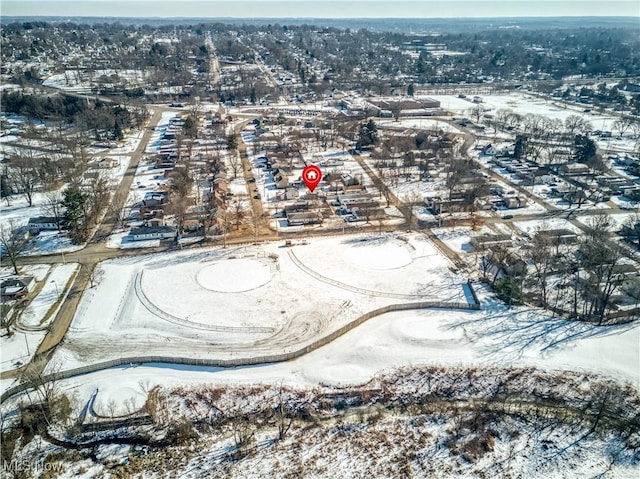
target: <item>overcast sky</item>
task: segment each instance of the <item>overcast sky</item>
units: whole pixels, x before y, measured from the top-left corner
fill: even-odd
[[[512,0],[508,1],[470,0],[356,0],[346,1],[324,0],[234,0],[133,0],[129,1],[115,0],[0,0],[0,15],[5,16],[63,16],[154,17],[230,17],[246,18],[267,17],[346,18],[420,18],[477,17],[604,16],[629,16],[640,17],[640,0]]]

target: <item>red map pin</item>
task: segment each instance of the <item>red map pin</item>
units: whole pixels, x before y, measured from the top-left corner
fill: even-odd
[[[311,192],[313,192],[322,179],[322,173],[319,167],[315,165],[309,165],[304,168],[302,175],[302,179]]]

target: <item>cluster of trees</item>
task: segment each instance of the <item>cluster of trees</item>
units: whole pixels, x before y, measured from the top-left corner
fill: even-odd
[[[422,48],[417,59],[407,55],[405,51],[420,47],[425,38],[411,34],[311,25],[232,25],[219,23],[192,25],[51,24],[30,22],[9,24],[2,31],[4,50],[0,53],[3,64],[42,57],[55,60],[91,80],[98,91],[131,95],[145,95],[142,85],[127,86],[126,78],[102,78],[99,82],[91,75],[106,63],[113,69],[137,69],[143,72],[144,80],[158,89],[150,95],[161,95],[159,87],[180,86],[185,97],[212,93],[209,75],[211,49],[207,42],[210,35],[217,55],[224,60],[253,63],[257,57],[272,68],[283,69],[300,81],[303,90],[322,94],[332,88],[369,90],[382,95],[395,92],[413,94],[416,85],[427,83],[450,83],[524,79],[561,79],[570,75],[636,75],[640,74],[639,42],[632,27],[625,25],[582,26],[569,24],[552,28],[545,24],[531,25],[527,30],[497,29],[489,24],[476,26],[467,30],[444,31],[437,39],[448,50],[466,53],[462,55],[432,54]],[[225,99],[250,98],[255,102],[269,91],[259,71],[247,69],[241,82],[230,90],[218,89],[215,93]],[[627,100],[620,92],[624,85],[615,89],[597,90],[596,97],[622,105]],[[16,71],[16,79],[39,80],[39,71],[25,63],[22,71]],[[65,52],[77,53],[73,59],[65,58]],[[280,94],[290,87],[276,87]],[[81,54],[90,51],[91,57]]]
[[[514,158],[522,158],[526,157],[540,164],[550,164],[566,162],[568,158],[564,151],[570,147],[573,151],[572,160],[587,164],[595,171],[606,171],[606,165],[597,151],[596,144],[588,135],[593,129],[591,123],[579,115],[569,115],[564,122],[557,119],[551,119],[542,115],[532,114],[522,115],[510,110],[498,110],[494,118],[489,121],[496,129],[504,129],[517,132],[514,153]],[[620,122],[628,122],[624,118]],[[640,123],[637,124],[640,132]],[[630,122],[628,128],[634,122]]]
[[[10,92],[4,96],[2,104],[2,111],[22,115],[31,120],[60,122],[75,126],[82,131],[92,131],[97,141],[103,137],[113,139],[123,139],[123,130],[141,125],[148,117],[148,111],[142,106],[131,106],[127,108],[119,105],[112,105],[99,101],[62,94],[48,95],[26,94],[19,92]]]
[[[510,304],[517,304],[526,299],[540,306],[571,315],[576,318],[603,324],[616,309],[618,294],[625,294],[635,299],[636,307],[640,301],[640,282],[629,279],[629,256],[627,251],[608,237],[613,223],[608,215],[600,215],[590,222],[583,237],[577,245],[567,245],[558,237],[549,234],[541,227],[531,238],[520,257],[511,248],[499,246],[481,252],[482,260],[480,264],[485,279],[491,281],[499,297]],[[492,278],[487,277],[493,267]]]
[[[358,138],[356,142],[356,148],[360,149],[374,145],[378,142],[378,132],[377,125],[374,120],[370,120],[366,123],[361,125],[358,134]]]
[[[640,113],[640,96],[636,95],[632,95],[628,97],[622,92],[630,88],[630,82],[625,79],[610,87],[605,83],[600,83],[594,88],[582,87],[578,90],[572,87],[567,87],[562,93],[562,98],[569,99],[573,96],[579,96],[581,99],[586,98],[590,104],[602,107],[608,107],[612,106],[617,110],[630,109],[632,113],[636,115]]]
[[[62,196],[57,203],[55,197],[50,200],[47,207],[50,213],[56,213],[64,209],[64,224],[72,241],[76,244],[86,241],[93,226],[97,224],[101,214],[107,206],[107,202],[110,194],[108,181],[102,177],[97,177],[91,181],[89,186],[71,185],[63,191]]]
[[[182,233],[186,213],[190,204],[189,197],[194,181],[189,162],[183,162],[176,168],[170,174],[171,181],[170,185],[171,189],[170,211],[175,216],[179,234]]]

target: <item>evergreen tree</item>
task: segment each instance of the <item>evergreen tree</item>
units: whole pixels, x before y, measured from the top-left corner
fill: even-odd
[[[230,150],[237,150],[238,146],[238,139],[237,134],[233,133],[232,133],[227,136],[227,149]]]
[[[87,202],[87,195],[78,188],[73,186],[66,189],[63,194],[62,206],[66,209],[65,218],[69,231],[70,237],[75,244],[83,242],[86,238],[87,233],[86,222],[86,211],[85,207]]]
[[[196,122],[192,116],[191,115],[187,117],[183,126],[183,132],[186,137],[193,139],[197,138],[197,126]]]
[[[497,297],[509,305],[513,305],[522,304],[523,295],[520,281],[510,276],[505,276],[495,281],[494,290]]]
[[[517,135],[514,150],[514,157],[517,158],[522,158],[524,155],[526,150],[527,142],[527,137],[524,135]]]
[[[582,135],[576,135],[574,143],[574,159],[581,163],[586,163],[590,161],[596,154],[596,147],[595,142],[586,136]]]
[[[407,95],[410,96],[414,96],[415,90],[414,84],[412,83],[408,85],[407,90]]]
[[[360,149],[360,148],[376,144],[378,140],[377,127],[376,123],[372,120],[369,120],[367,123],[362,125],[359,132],[358,140],[356,144],[356,148]]]

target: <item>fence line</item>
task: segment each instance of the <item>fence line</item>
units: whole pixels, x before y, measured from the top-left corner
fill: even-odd
[[[143,291],[142,282],[142,278],[144,271],[141,271],[135,275],[134,284],[134,290],[136,295],[145,308],[151,313],[164,320],[180,326],[196,329],[220,332],[258,333],[274,333],[275,329],[272,327],[248,326],[235,326],[209,325],[195,322],[175,316],[159,308],[152,303]]]
[[[423,294],[412,294],[414,295],[407,294],[384,292],[369,290],[349,285],[322,275],[307,266],[298,259],[293,250],[289,249],[288,253],[294,264],[311,276],[321,281],[338,287],[347,290],[360,294],[376,297],[387,297],[399,299],[415,299],[425,295]]]
[[[480,310],[480,303],[471,304],[458,302],[427,301],[421,302],[394,304],[388,305],[368,312],[329,334],[293,351],[257,357],[250,357],[230,359],[205,359],[178,357],[156,356],[140,356],[115,359],[54,373],[44,376],[43,382],[65,379],[124,365],[139,365],[147,363],[157,363],[180,364],[208,367],[221,367],[225,368],[287,361],[302,356],[331,342],[372,318],[389,312],[419,309],[437,309]],[[0,395],[0,404],[11,397],[30,388],[28,384],[21,384],[8,389]]]

